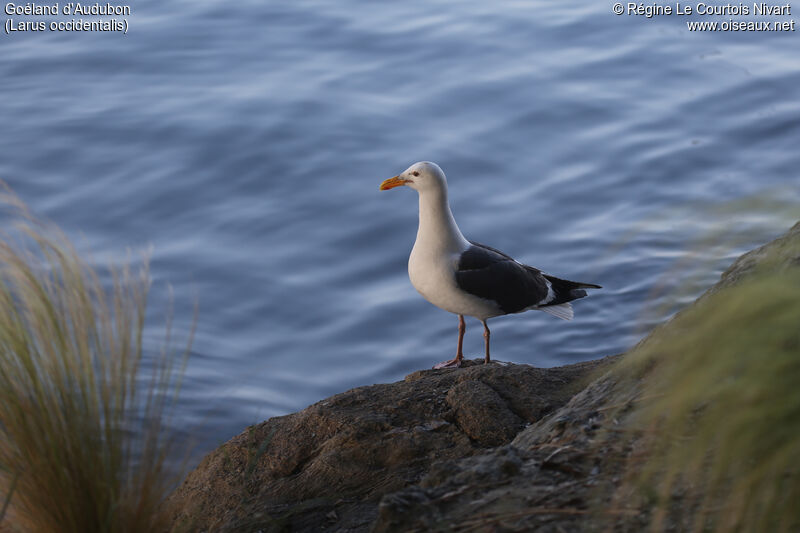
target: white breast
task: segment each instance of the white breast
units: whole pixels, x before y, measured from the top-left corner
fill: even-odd
[[[450,312],[484,319],[502,314],[495,302],[474,296],[458,288],[455,277],[455,273],[462,253],[471,246],[461,233],[452,215],[447,198],[446,182],[443,173],[439,176],[431,176],[425,187],[419,189],[419,225],[416,240],[409,259],[408,269],[411,283],[424,298],[436,306]]]
[[[432,304],[440,308],[453,313],[476,317],[482,320],[503,314],[497,305],[492,301],[477,297],[463,291],[458,287],[455,278],[455,272],[461,253],[454,253],[436,254],[415,244],[410,256],[408,266],[409,277],[412,284],[419,293]]]

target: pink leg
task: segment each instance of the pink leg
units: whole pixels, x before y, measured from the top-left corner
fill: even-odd
[[[485,364],[488,364],[490,361],[490,331],[487,324],[485,320],[482,322],[484,326],[485,350]]]
[[[459,334],[458,338],[456,359],[461,362],[463,358],[462,346],[463,348],[463,340],[465,332],[466,326],[465,328],[465,323],[463,315],[459,315]]]
[[[450,368],[457,368],[461,366],[463,359],[463,354],[462,350],[463,344],[463,339],[466,327],[463,315],[459,315],[459,332],[456,358],[434,365],[433,369]]]

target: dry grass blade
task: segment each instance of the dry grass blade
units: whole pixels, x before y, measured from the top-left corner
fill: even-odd
[[[82,259],[62,232],[35,219],[17,197],[7,192],[0,199],[18,217],[17,231],[0,237],[0,371],[0,502],[9,500],[6,521],[14,530],[80,532],[136,532],[165,527],[158,507],[174,482],[166,467],[171,444],[163,421],[177,395],[188,346],[182,358],[166,347],[144,365],[143,332],[149,281],[146,258],[135,272],[128,266],[110,268],[110,288],[103,285],[99,274]]]
[[[646,400],[635,404],[632,419],[637,428],[644,430],[638,453],[629,464],[630,482],[621,490],[631,494],[648,494],[654,508],[652,530],[660,531],[669,526],[688,531],[797,531],[800,526],[800,471],[795,463],[800,454],[800,273],[796,267],[759,275],[702,299],[639,347],[626,362],[628,372],[640,373],[642,368],[649,368],[643,381]],[[800,257],[800,250],[794,250],[795,257]]]

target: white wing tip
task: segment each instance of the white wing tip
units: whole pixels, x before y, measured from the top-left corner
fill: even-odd
[[[574,312],[570,302],[550,306],[538,307],[537,309],[545,312],[561,319],[566,320],[572,320],[574,316]]]

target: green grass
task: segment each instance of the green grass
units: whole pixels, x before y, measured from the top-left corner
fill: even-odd
[[[620,493],[637,496],[644,507],[649,507],[651,531],[661,531],[671,525],[682,531],[800,531],[800,323],[800,268],[774,269],[775,262],[766,257],[763,269],[737,284],[710,295],[677,316],[627,357],[617,372],[629,383],[643,379],[627,421],[642,435],[629,459],[627,480]],[[800,255],[796,245],[793,254]]]
[[[0,444],[0,525],[14,530],[40,532],[136,532],[167,528],[160,504],[176,480],[167,463],[173,444],[166,429],[168,412],[177,395],[187,351],[177,354],[169,349],[169,323],[162,351],[143,368],[143,332],[149,283],[147,260],[136,271],[127,266],[109,268],[111,288],[104,288],[97,271],[83,261],[65,235],[56,228],[36,220],[16,197],[5,193],[0,201],[18,220],[15,232],[0,237]]]

